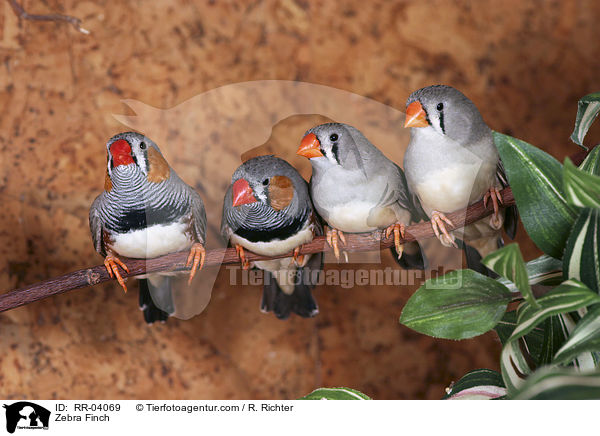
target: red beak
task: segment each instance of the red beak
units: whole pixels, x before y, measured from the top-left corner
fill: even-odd
[[[131,146],[127,141],[123,139],[119,139],[110,145],[110,152],[112,156],[113,164],[114,167],[117,167],[121,165],[126,165],[134,163],[133,157],[131,155]]]
[[[232,192],[233,190],[233,201],[232,205],[235,207],[240,205],[253,203],[257,201],[249,184],[245,179],[238,179],[233,185]]]
[[[309,159],[316,157],[322,157],[323,155],[320,150],[320,142],[314,133],[310,133],[303,138],[300,146],[297,151],[297,155],[303,156]]]

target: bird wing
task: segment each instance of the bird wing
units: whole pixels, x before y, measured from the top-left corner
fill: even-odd
[[[103,232],[103,225],[99,213],[101,198],[102,194],[100,194],[94,201],[90,209],[89,214],[89,224],[93,242],[95,250],[100,254],[105,255],[105,251],[102,234]]]
[[[505,213],[504,228],[508,236],[512,239],[514,239],[516,234],[518,221],[518,210],[515,204],[507,208]],[[505,170],[502,161],[499,159],[496,171],[496,176],[503,189],[509,186],[508,179],[506,176]]]
[[[190,203],[192,224],[192,228],[195,239],[200,243],[204,244],[206,240],[206,227],[207,221],[205,207],[202,199],[200,196],[193,188],[189,187],[190,195],[191,196]]]
[[[421,205],[417,197],[409,189],[404,172],[398,165],[394,164],[398,174],[398,184],[399,188],[397,194],[397,203],[403,208],[409,211],[413,222],[418,222],[422,220],[427,220],[428,218]]]
[[[228,245],[232,230],[227,222],[226,215],[226,208],[233,206],[229,206],[232,202],[232,186],[230,185],[224,197],[221,223],[221,227],[220,229],[223,240]]]

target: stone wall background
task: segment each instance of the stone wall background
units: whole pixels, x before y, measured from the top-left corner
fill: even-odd
[[[135,115],[121,100],[136,100],[166,110],[219,86],[254,80],[296,80],[329,86],[361,95],[401,111],[411,90],[440,82],[458,87],[475,102],[491,127],[539,146],[560,159],[578,150],[569,140],[579,96],[600,90],[598,45],[600,4],[592,0],[552,1],[358,1],[336,2],[296,0],[239,2],[26,0],[23,4],[30,13],[64,12],[81,18],[91,35],[83,36],[64,24],[17,21],[7,2],[0,2],[0,290],[7,290],[102,262],[92,248],[87,221],[88,207],[103,187],[106,139],[125,128],[112,114]],[[80,290],[0,314],[0,398],[184,398],[188,399],[297,398],[320,386],[351,386],[379,399],[441,398],[444,387],[471,369],[482,367],[497,369],[500,346],[492,334],[461,342],[434,340],[415,333],[397,323],[401,309],[416,287],[344,289],[325,285],[315,292],[322,312],[316,319],[279,321],[258,311],[260,287],[229,286],[229,271],[223,268],[218,274],[212,300],[205,312],[189,321],[171,319],[167,324],[147,327],[138,312],[136,291],[125,295],[112,283]],[[240,148],[218,135],[226,125],[221,118],[196,122],[192,117],[182,130],[166,121],[153,127],[153,136],[182,177],[215,202],[220,195],[209,171],[238,165]],[[318,119],[307,116],[273,121],[273,131],[261,150],[295,147],[306,127]],[[195,140],[202,140],[224,150],[222,162],[189,161]],[[224,116],[240,108],[235,99],[215,102]],[[519,239],[529,259],[538,253],[521,229]],[[240,149],[249,150],[262,142],[250,141]],[[386,253],[382,267],[395,265]],[[220,208],[212,205],[210,213],[218,217]],[[400,149],[382,146],[391,155]],[[599,138],[597,126],[589,136]],[[327,268],[347,268],[330,263]]]

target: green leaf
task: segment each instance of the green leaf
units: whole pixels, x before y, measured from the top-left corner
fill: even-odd
[[[433,278],[427,281],[410,297],[403,310],[399,322],[412,329],[434,337],[450,339],[461,339],[470,338],[484,333],[492,329],[502,317],[511,298],[511,294],[505,286],[490,278],[471,270],[457,270],[437,278]]]
[[[544,399],[567,400],[600,399],[600,372],[597,371],[585,373],[577,372],[567,369],[543,368],[531,375],[523,385],[517,391],[509,393],[509,398],[517,400],[532,399],[540,400]]]
[[[513,392],[519,388],[525,382],[527,375],[533,371],[534,365],[522,351],[520,342],[523,342],[522,337],[515,340],[509,340],[504,346],[501,353],[500,365],[504,383],[508,390],[508,392]]]
[[[565,279],[573,278],[579,280],[598,293],[600,293],[600,209],[583,209],[573,226],[571,233],[568,239],[567,244],[563,258],[563,274]]]
[[[465,375],[461,379],[446,390],[447,392],[443,399],[490,399],[502,397],[506,395],[506,389],[503,383],[501,374],[495,371],[487,369],[478,369],[470,372]]]
[[[538,307],[530,287],[528,275],[525,264],[517,243],[511,243],[491,253],[482,259],[482,263],[500,275],[515,284],[525,299],[529,304]]]
[[[571,140],[585,149],[588,149],[583,145],[583,141],[588,130],[600,111],[600,93],[594,93],[586,96],[579,100],[578,107],[574,130],[571,136]]]
[[[552,362],[556,351],[564,344],[574,323],[570,318],[569,313],[552,316],[536,326],[533,330],[520,338],[522,347],[521,350],[525,350],[532,359],[533,367],[538,367]],[[517,316],[516,311],[511,311],[506,313],[502,320],[498,323],[494,329],[498,335],[500,340],[503,345],[507,343],[517,324]]]
[[[579,169],[589,174],[593,175],[600,176],[600,146],[595,146],[590,152],[579,167]]]
[[[301,400],[371,400],[368,396],[356,390],[349,388],[339,387],[341,388],[319,388],[315,390],[309,394],[299,399]]]
[[[593,306],[577,324],[575,328],[572,332],[569,338],[558,351],[554,358],[553,363],[558,364],[565,364],[569,363],[578,356],[586,352],[596,351],[600,351],[600,305]]]
[[[552,290],[547,294],[537,300],[539,308],[533,306],[525,302],[520,305],[517,312],[518,319],[516,328],[511,337],[513,340],[529,332],[539,323],[552,315],[574,311],[592,304],[600,303],[600,295],[592,291],[584,284],[576,280],[568,280]]]
[[[600,177],[589,174],[577,168],[568,157],[565,160],[563,175],[563,185],[568,203],[577,207],[581,207],[600,208]]]
[[[519,345],[524,341],[522,337],[534,330],[534,328],[551,316],[570,312],[586,306],[600,302],[600,296],[592,291],[582,283],[575,280],[568,280],[542,297],[536,300],[540,307],[536,308],[525,301],[519,306],[517,313],[517,325],[512,334],[504,346],[501,355],[501,368],[504,381],[510,393],[520,387],[527,376],[532,370],[535,363],[528,354],[524,354]],[[545,334],[545,344],[541,347],[548,346],[548,340]],[[549,360],[542,355],[542,360]],[[550,324],[551,329],[555,327]]]
[[[562,267],[562,263],[563,262],[545,254],[526,263],[525,266],[530,286],[538,284],[548,286],[555,286],[559,284],[563,281]],[[503,284],[512,292],[518,292],[518,290],[514,283],[503,277],[496,278],[496,280]]]
[[[570,229],[577,215],[576,209],[567,203],[562,187],[562,165],[550,155],[531,145],[509,136],[494,132],[494,138],[508,177],[522,221],[527,232],[536,245],[545,253],[557,259],[561,259]]]

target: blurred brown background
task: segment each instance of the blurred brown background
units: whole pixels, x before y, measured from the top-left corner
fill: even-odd
[[[79,17],[92,34],[84,36],[65,24],[18,21],[5,1],[0,2],[0,287],[5,291],[101,262],[91,245],[87,221],[88,207],[103,187],[106,139],[127,128],[111,114],[134,114],[121,100],[134,99],[157,108],[168,109],[216,87],[251,80],[280,79],[310,82],[349,91],[401,110],[411,90],[439,82],[458,87],[476,103],[490,126],[539,146],[560,159],[578,150],[569,140],[579,96],[600,90],[600,57],[598,53],[600,6],[596,1],[359,1],[335,2],[296,0],[239,2],[25,0],[24,5],[30,13],[62,12]],[[320,386],[350,386],[378,399],[441,398],[445,385],[480,366],[498,369],[499,344],[491,333],[469,341],[455,342],[426,338],[398,324],[398,315],[416,286],[343,289],[325,285],[315,292],[322,313],[312,320],[293,318],[285,322],[259,312],[260,287],[229,286],[229,272],[224,267],[218,277],[207,311],[189,321],[170,319],[167,324],[146,327],[138,310],[135,290],[125,295],[112,283],[65,294],[0,315],[0,398],[173,398],[192,399],[297,398]],[[209,198],[217,196],[208,168],[229,168],[239,163],[238,147],[224,150],[224,164],[206,161],[201,169],[166,155],[181,175]],[[291,119],[276,124],[270,142],[297,144],[310,118]],[[192,143],[173,125],[150,135],[159,142]],[[208,120],[185,131],[221,143]],[[519,239],[529,259],[538,253],[521,230]],[[225,115],[236,107],[235,102],[215,102]],[[382,267],[395,265],[385,254]],[[596,127],[589,136],[598,138]]]

